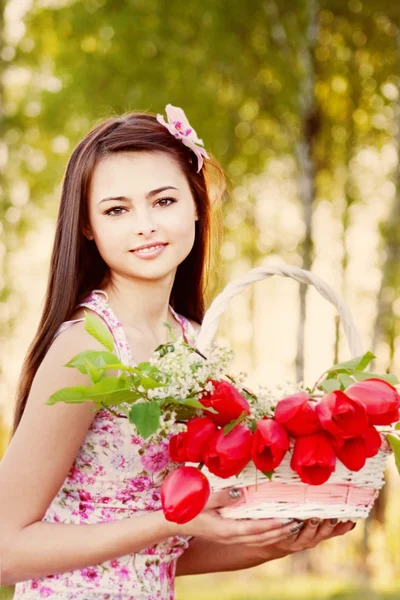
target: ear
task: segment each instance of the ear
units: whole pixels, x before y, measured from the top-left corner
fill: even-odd
[[[84,226],[82,230],[83,235],[89,240],[93,240],[94,239],[89,226]]]

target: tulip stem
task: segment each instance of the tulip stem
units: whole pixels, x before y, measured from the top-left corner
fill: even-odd
[[[329,372],[329,370],[325,370],[319,378],[318,378],[313,387],[311,390],[311,394],[313,394],[317,388],[318,386],[322,381],[326,374],[327,375]]]

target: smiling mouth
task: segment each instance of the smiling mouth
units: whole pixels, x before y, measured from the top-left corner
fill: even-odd
[[[146,256],[147,255],[151,256],[152,254],[156,254],[162,250],[162,249],[168,245],[167,243],[163,244],[157,244],[143,248],[135,249],[137,250],[130,250],[130,252],[135,254],[140,255]]]

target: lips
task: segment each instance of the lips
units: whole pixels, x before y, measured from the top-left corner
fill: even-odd
[[[153,244],[149,244],[135,250],[129,251],[133,253],[139,258],[144,259],[149,259],[157,256],[164,252],[165,247],[169,244],[165,243],[157,243]]]

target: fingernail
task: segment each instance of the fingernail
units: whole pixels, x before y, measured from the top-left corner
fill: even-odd
[[[293,518],[289,518],[285,520],[282,520],[281,523],[283,525],[287,525],[295,521],[295,519]]]
[[[292,536],[299,532],[302,528],[304,526],[304,522],[300,522],[295,525],[289,530],[288,537]]]
[[[320,519],[315,518],[311,518],[313,519],[310,519],[309,523],[313,526],[315,526],[319,525],[320,521]]]
[[[228,493],[231,498],[233,499],[237,499],[241,497],[241,493],[240,489],[235,488],[231,488]]]
[[[338,523],[338,519],[337,518],[334,518],[330,519],[330,524],[332,525],[336,525]]]

